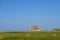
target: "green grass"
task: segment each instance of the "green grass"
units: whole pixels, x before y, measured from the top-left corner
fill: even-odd
[[[0,40],[60,40],[60,32],[1,32],[0,35]]]

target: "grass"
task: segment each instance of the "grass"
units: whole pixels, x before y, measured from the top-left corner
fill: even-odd
[[[60,32],[1,32],[0,35],[0,40],[60,40]]]

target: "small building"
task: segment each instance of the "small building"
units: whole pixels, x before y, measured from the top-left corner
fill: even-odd
[[[37,26],[33,26],[28,30],[31,31],[41,31],[39,27]]]

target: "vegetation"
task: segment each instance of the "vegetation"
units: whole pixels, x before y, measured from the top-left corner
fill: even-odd
[[[60,40],[60,32],[0,32],[0,40]]]

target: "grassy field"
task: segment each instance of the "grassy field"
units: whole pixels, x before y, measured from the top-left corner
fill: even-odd
[[[60,40],[60,32],[0,32],[0,40]]]

